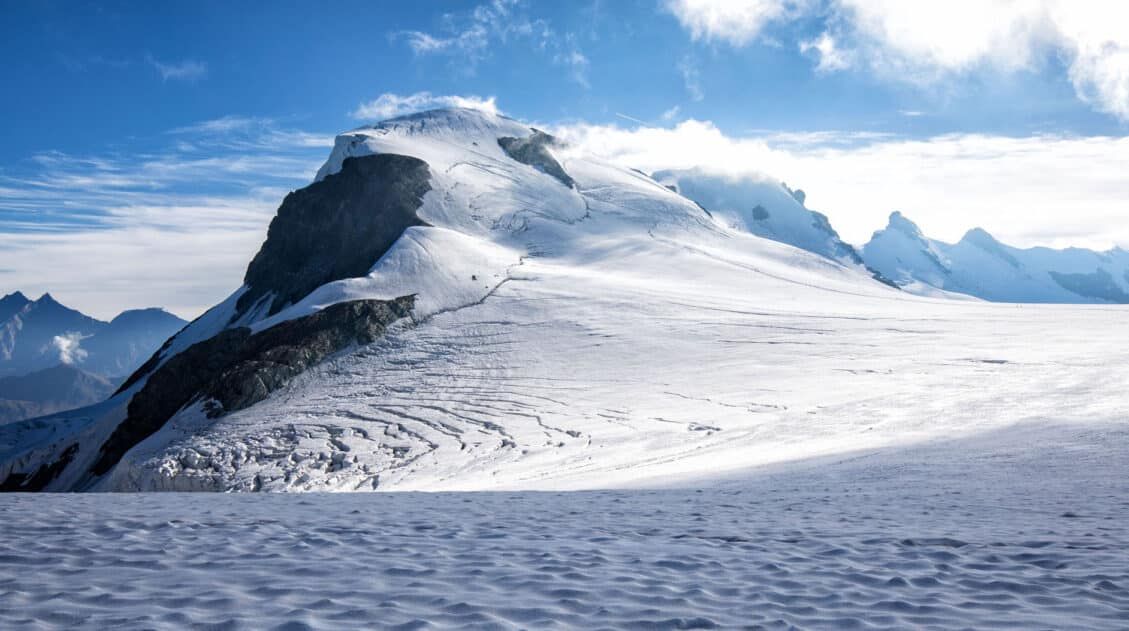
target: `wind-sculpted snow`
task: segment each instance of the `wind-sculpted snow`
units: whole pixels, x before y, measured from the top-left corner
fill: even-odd
[[[432,629],[494,628],[677,629],[685,628],[844,629],[1124,629],[1129,615],[1129,509],[1124,483],[1126,431],[1097,426],[1037,424],[909,449],[871,450],[791,466],[694,490],[310,495],[69,495],[0,497],[0,626],[6,629],[35,628]]]

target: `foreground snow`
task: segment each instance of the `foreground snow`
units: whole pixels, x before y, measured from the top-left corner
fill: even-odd
[[[0,626],[7,628],[343,628],[739,628],[1125,628],[1129,618],[1129,497],[1124,482],[1129,434],[1125,427],[1040,423],[905,448],[857,451],[843,456],[767,469],[697,489],[561,493],[274,495],[68,495],[0,497]]]

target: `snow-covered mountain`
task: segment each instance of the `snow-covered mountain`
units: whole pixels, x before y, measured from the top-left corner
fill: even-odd
[[[824,214],[806,208],[804,191],[791,189],[784,184],[770,179],[747,176],[722,176],[695,169],[659,171],[653,175],[656,180],[697,203],[731,227],[794,246],[846,264],[861,264],[862,260],[853,246],[843,241]]]
[[[1075,248],[1060,250],[1041,247],[1022,249],[1003,244],[981,228],[970,230],[958,243],[950,244],[927,238],[915,224],[898,211],[890,216],[888,227],[875,233],[861,251],[866,264],[910,291],[927,291],[932,288],[969,295],[992,301],[1027,303],[1129,303],[1129,252],[1119,248],[1104,252]]]
[[[24,375],[65,363],[76,364],[86,372],[113,379],[120,379],[130,374],[167,338],[185,325],[185,321],[160,309],[143,309],[123,312],[109,322],[100,321],[59,303],[48,293],[32,301],[18,291],[0,298],[0,376]]]
[[[649,484],[727,474],[760,464],[1010,424],[1029,417],[1032,406],[1051,405],[1064,386],[1077,398],[1104,383],[1084,365],[1074,366],[1070,383],[1031,358],[1034,338],[1070,353],[1086,344],[1075,337],[1110,318],[1103,312],[1030,313],[1018,320],[1010,307],[918,297],[886,286],[860,265],[760,237],[724,212],[713,213],[644,174],[609,164],[509,118],[457,108],[410,115],[342,134],[314,183],[285,197],[241,288],[174,336],[107,401],[73,412],[0,426],[0,488],[11,490],[323,490],[583,488]],[[999,396],[1025,401],[1022,409],[1000,406]],[[1015,335],[1005,341],[996,332],[1005,324]]]

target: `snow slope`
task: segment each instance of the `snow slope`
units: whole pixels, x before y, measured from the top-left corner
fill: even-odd
[[[1060,250],[1045,248],[1020,249],[1003,244],[982,229],[972,229],[956,244],[948,244],[926,237],[915,224],[899,212],[891,214],[888,227],[875,233],[861,251],[866,264],[911,291],[921,285],[995,301],[1031,303],[1129,303],[1129,253],[1119,248],[1104,252],[1075,248]]]
[[[128,452],[106,476],[84,474],[99,446],[122,420],[143,379],[93,411],[0,429],[0,474],[29,471],[78,444],[66,468],[47,488],[113,490],[403,490],[570,489],[679,484],[800,458],[963,435],[1034,421],[1122,423],[1125,410],[1118,393],[1128,376],[1129,335],[1092,335],[1121,326],[1125,310],[1114,308],[1021,307],[918,297],[884,286],[862,268],[759,237],[645,176],[554,145],[545,149],[566,173],[513,159],[498,138],[533,137],[533,130],[509,119],[465,110],[442,110],[397,119],[342,135],[318,178],[328,183],[348,158],[389,152],[417,157],[428,164],[431,184],[417,213],[426,224],[407,229],[365,276],[332,281],[270,317],[260,308],[241,313],[235,308],[244,287],[169,341],[158,364],[229,327],[244,325],[261,332],[343,301],[417,295],[412,316],[395,322],[376,343],[343,350],[253,406],[209,419],[204,400],[189,405]]]

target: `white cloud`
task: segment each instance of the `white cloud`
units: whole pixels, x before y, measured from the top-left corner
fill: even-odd
[[[1022,246],[1039,245],[1105,248],[1115,245],[1129,246],[1129,180],[1124,175],[1124,165],[1129,164],[1129,138],[1041,136],[1019,138],[979,135],[949,135],[920,140],[851,133],[765,134],[732,138],[707,121],[687,120],[670,129],[650,127],[626,129],[615,126],[575,125],[555,128],[554,133],[574,144],[578,151],[592,152],[627,166],[651,172],[659,169],[700,167],[727,176],[767,175],[803,188],[808,194],[808,205],[825,212],[844,237],[857,243],[866,241],[874,230],[884,227],[888,213],[899,209],[919,223],[926,232],[937,238],[955,240],[971,227],[982,226],[1001,239]]]
[[[485,98],[474,95],[434,95],[427,91],[406,95],[386,93],[369,102],[360,105],[350,114],[355,118],[363,120],[381,120],[427,109],[457,107],[475,109],[495,114],[500,113],[494,96]]]
[[[799,46],[802,53],[814,55],[817,60],[817,72],[833,72],[846,69],[852,65],[851,54],[839,48],[834,37],[825,31],[818,38],[802,41]]]
[[[85,350],[81,348],[81,341],[87,337],[77,332],[69,332],[62,335],[54,336],[51,343],[52,348],[58,353],[59,361],[64,364],[71,365],[77,364],[85,360],[88,354]]]
[[[695,40],[720,41],[737,46],[745,45],[757,38],[765,27],[773,22],[788,20],[797,16],[812,3],[805,0],[667,0],[664,5],[666,10],[674,15]]]
[[[171,79],[175,80],[194,81],[207,77],[208,69],[206,63],[194,60],[185,60],[177,62],[162,62],[150,56],[146,56],[146,62],[158,71],[164,81]]]
[[[1054,60],[1061,60],[1078,97],[1097,109],[1129,122],[1129,27],[1129,3],[1092,0],[833,0],[814,1],[760,0],[670,0],[666,5],[695,40],[723,41],[738,47],[753,42],[771,24],[803,19],[821,20],[827,29],[817,38],[798,42],[803,52],[816,56],[819,70],[826,72],[862,66],[884,79],[925,85],[943,82],[968,73],[982,71],[1009,73],[1044,69]]]
[[[1068,75],[1078,96],[1100,110],[1129,121],[1129,28],[1129,4],[1091,0],[947,0],[943,2],[900,2],[896,0],[835,0],[839,12],[845,19],[843,30],[869,58],[874,67],[890,75],[930,81],[983,67],[1009,72],[1041,68],[1049,56],[1057,56],[1067,65]]]
[[[661,120],[668,122],[675,120],[681,112],[680,106],[676,105],[671,108],[663,112],[661,116]]]

